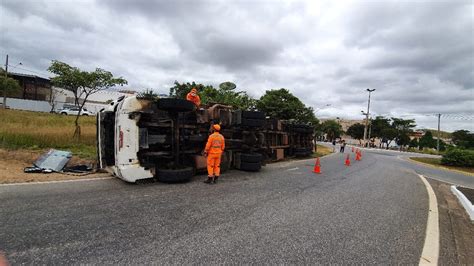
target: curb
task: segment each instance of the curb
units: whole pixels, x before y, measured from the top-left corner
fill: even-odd
[[[80,182],[92,181],[107,180],[116,178],[112,176],[108,176],[106,177],[88,178],[70,179],[60,180],[44,181],[26,182],[14,183],[10,183],[0,184],[0,187],[7,186],[14,186],[33,185],[53,184],[61,183]]]
[[[451,190],[455,196],[456,196],[463,207],[464,207],[470,218],[471,222],[474,221],[474,206],[467,198],[463,193],[458,190],[456,186],[452,185],[454,186],[451,186]]]

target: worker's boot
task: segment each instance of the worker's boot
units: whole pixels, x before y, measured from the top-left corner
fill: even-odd
[[[215,185],[217,183],[219,176],[215,176],[213,182]]]
[[[208,179],[204,181],[204,183],[211,184],[213,182],[214,178],[212,176],[208,176]]]

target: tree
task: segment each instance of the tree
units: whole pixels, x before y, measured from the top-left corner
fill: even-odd
[[[360,123],[357,123],[352,125],[348,128],[346,133],[353,138],[359,140],[359,143],[361,143],[362,138],[363,140],[365,126],[364,125]]]
[[[80,138],[81,130],[79,123],[79,118],[83,108],[87,101],[89,96],[100,91],[106,90],[114,86],[127,84],[126,80],[122,78],[115,78],[111,72],[98,68],[92,72],[82,71],[78,68],[59,61],[52,61],[51,66],[47,69],[58,76],[52,77],[52,81],[55,86],[62,87],[73,92],[75,97],[75,104],[79,106],[79,111],[75,120],[75,131],[73,137]],[[79,99],[81,99],[82,103],[79,103]]]
[[[409,147],[412,148],[418,148],[419,144],[418,140],[415,138],[411,140],[409,144]]]
[[[79,89],[83,86],[85,82],[84,78],[84,74],[79,68],[71,66],[63,62],[57,61],[58,60],[53,60],[48,70],[50,72],[57,76],[51,78],[51,82],[54,86],[62,88],[72,92],[74,96],[75,100],[74,104],[79,107]]]
[[[374,137],[378,138],[382,138],[384,137],[382,133],[383,130],[391,127],[390,123],[390,119],[382,116],[376,116],[376,118],[371,121],[371,136]]]
[[[255,109],[256,104],[256,100],[251,97],[244,91],[236,91],[237,86],[233,83],[228,81],[220,84],[218,89],[211,87],[205,87],[201,95],[202,95],[201,100],[206,104],[218,103],[228,105],[230,105],[243,110]]]
[[[65,95],[65,94],[62,90],[55,88],[51,88],[51,93],[50,97],[49,102],[51,106],[50,114],[51,113],[53,113],[55,109],[58,96]]]
[[[7,76],[4,69],[0,69],[0,84],[2,93],[6,96],[9,93],[14,93],[21,90],[21,86],[19,85],[18,81],[14,79]],[[5,110],[6,106],[6,97],[4,97],[3,100],[3,107]]]
[[[193,82],[191,83],[180,83],[177,81],[175,81],[174,86],[170,88],[170,96],[185,99],[187,94],[191,91],[192,88],[196,88],[201,99],[201,102],[203,105],[219,103],[219,104],[230,105],[240,109],[248,110],[249,109],[254,109],[256,104],[256,100],[249,96],[246,92],[242,91],[235,91],[236,87],[235,83],[229,82],[225,82],[221,83],[217,89],[210,85],[205,85]]]
[[[455,145],[466,149],[473,149],[474,147],[474,134],[467,130],[457,130],[452,133],[452,140]]]
[[[389,146],[392,141],[397,137],[398,133],[396,129],[392,127],[387,127],[389,128],[384,128],[380,133],[380,137],[382,138],[382,142],[385,143],[386,143],[386,148],[387,150]]]
[[[420,150],[424,148],[436,148],[437,144],[437,141],[434,139],[433,138],[431,131],[426,131],[426,133],[420,138],[419,143],[419,148]]]
[[[137,98],[142,99],[155,100],[159,98],[159,95],[152,90],[154,89],[145,89],[145,91],[141,92],[140,91],[137,95]]]
[[[323,131],[327,136],[327,138],[331,141],[332,141],[337,138],[340,137],[343,132],[342,127],[336,120],[325,120],[321,125],[321,127]]]
[[[396,142],[400,147],[401,148],[407,145],[409,145],[410,142],[409,133],[411,133],[416,125],[414,120],[413,119],[409,119],[393,118],[392,116],[392,127],[397,131]]]
[[[319,123],[319,120],[315,117],[313,107],[307,107],[295,96],[287,89],[282,88],[277,90],[267,90],[263,96],[258,100],[257,105],[257,109],[264,112],[268,115],[275,118],[285,120],[294,119],[300,122],[311,123],[315,125]]]
[[[193,87],[197,89],[199,94],[205,89],[208,88],[215,89],[210,85],[197,84],[193,81],[192,83],[186,82],[188,83],[179,83],[178,81],[174,81],[174,86],[170,88],[170,92],[169,93],[170,97],[185,99],[188,92],[189,93]]]

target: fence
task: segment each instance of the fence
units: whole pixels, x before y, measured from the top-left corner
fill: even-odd
[[[50,112],[52,107],[50,103],[46,101],[40,101],[21,99],[11,98],[7,98],[6,105],[8,107],[11,109],[23,110],[41,112]],[[105,104],[87,103],[83,107],[92,112],[96,113],[108,105]],[[70,105],[70,103],[60,102],[56,102],[55,111],[59,110],[65,105]]]

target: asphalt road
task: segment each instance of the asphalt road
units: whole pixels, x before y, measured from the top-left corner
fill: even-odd
[[[425,187],[416,173],[424,171],[417,166],[386,152],[365,152],[361,162],[353,161],[351,167],[343,166],[345,155],[335,154],[322,159],[322,175],[312,174],[313,160],[286,162],[268,165],[259,173],[232,171],[224,174],[218,185],[208,185],[201,182],[205,177],[200,175],[191,183],[171,185],[157,183],[130,185],[117,179],[93,181],[32,185],[0,186],[0,250],[4,251],[10,263],[45,264],[98,263],[163,264],[299,264],[328,263],[363,264],[417,264],[423,247],[428,210],[428,197]]]

